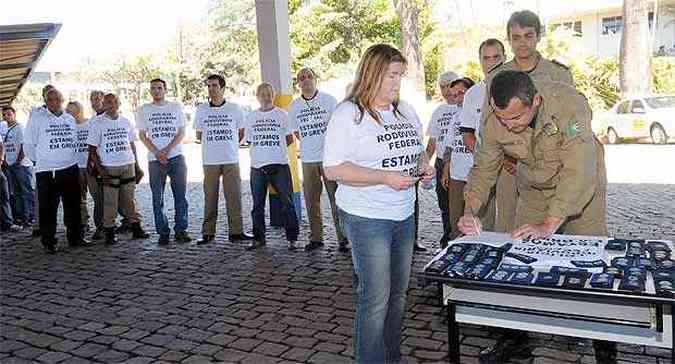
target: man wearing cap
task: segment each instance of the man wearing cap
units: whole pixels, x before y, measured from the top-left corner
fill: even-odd
[[[447,246],[449,230],[448,203],[448,193],[447,188],[440,183],[445,164],[444,157],[448,135],[453,117],[459,110],[456,104],[455,98],[451,91],[451,83],[460,77],[454,72],[449,71],[441,74],[438,81],[438,85],[444,102],[437,107],[432,114],[427,129],[428,143],[426,148],[426,152],[430,159],[436,153],[435,166],[436,174],[436,183],[435,187],[439,208],[441,212],[443,228],[443,234],[440,240],[441,247]]]

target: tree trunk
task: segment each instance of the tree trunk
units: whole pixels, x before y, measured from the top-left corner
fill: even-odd
[[[623,19],[624,23],[623,27],[620,54],[620,85],[622,96],[649,93],[651,85],[651,61],[652,49],[651,39],[648,26],[648,0],[624,0],[623,7]]]
[[[414,85],[415,91],[425,94],[425,79],[423,58],[422,56],[418,25],[418,15],[423,5],[419,5],[419,0],[392,0],[397,11],[400,21],[400,25],[402,36],[402,51],[408,62],[407,69],[407,77]]]

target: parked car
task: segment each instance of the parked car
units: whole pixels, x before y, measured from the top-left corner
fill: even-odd
[[[602,117],[602,124],[607,137],[607,141],[611,144],[619,143],[625,139],[651,138],[653,144],[666,144],[670,136],[675,136],[675,95],[659,95],[652,96],[628,98],[620,101]]]

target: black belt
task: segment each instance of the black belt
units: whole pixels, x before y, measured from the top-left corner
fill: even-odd
[[[111,177],[100,178],[99,184],[103,186],[105,186],[115,188],[119,188],[124,185],[131,183],[135,183],[135,177],[126,178],[122,178],[118,176],[109,176]],[[113,180],[119,180],[119,182],[114,184]]]

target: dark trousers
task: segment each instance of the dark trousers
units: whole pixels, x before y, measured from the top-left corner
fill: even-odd
[[[36,174],[37,185],[38,187],[41,240],[44,246],[51,246],[56,243],[55,234],[56,234],[57,214],[59,203],[63,202],[64,223],[66,227],[66,233],[67,239],[70,244],[77,244],[81,238],[80,189],[79,174],[79,170],[76,164],[72,166],[61,170],[53,171],[40,172]]]
[[[292,195],[292,182],[289,166],[284,164],[272,164],[257,168],[251,168],[250,175],[250,182],[253,201],[252,219],[254,240],[265,241],[265,206],[267,195],[267,187],[269,183],[276,190],[282,205],[282,211],[283,221],[286,233],[286,237],[288,241],[297,241],[299,230],[297,216],[294,207]]]
[[[450,231],[448,196],[448,190],[443,186],[441,182],[443,170],[445,164],[442,158],[437,158],[435,162],[436,180],[435,189],[437,197],[439,209],[441,210],[442,223],[443,229],[443,234],[441,239],[442,245],[448,244],[447,243]]]
[[[0,169],[0,226],[3,230],[13,224],[12,212],[11,210],[10,201],[9,182],[4,173],[2,169]]]

